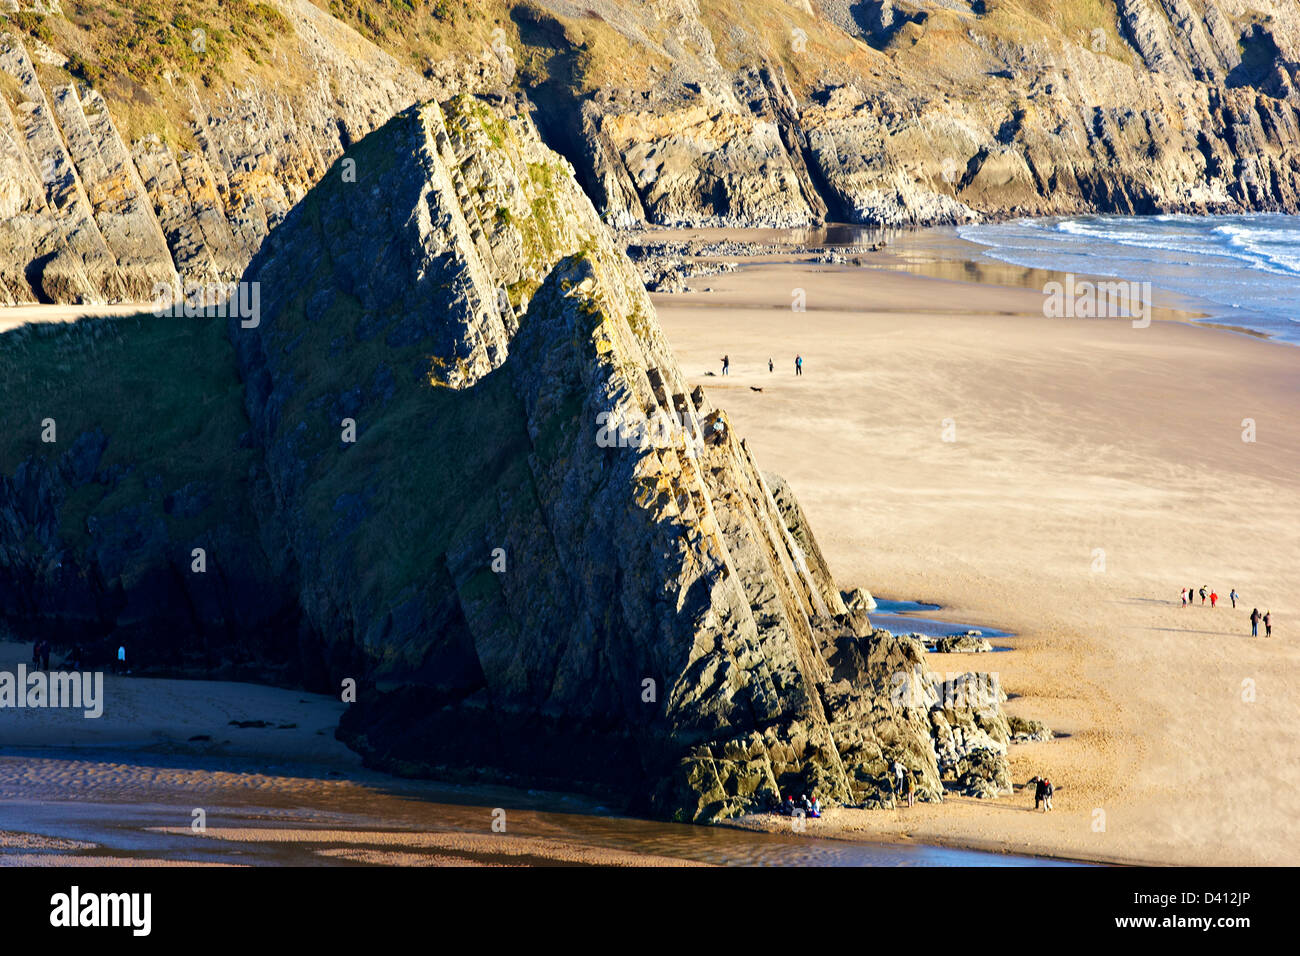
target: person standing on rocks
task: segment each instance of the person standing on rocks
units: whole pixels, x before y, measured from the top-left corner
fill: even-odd
[[[1271,611],[1266,611],[1262,619],[1266,629],[1266,638],[1271,638]]]
[[[1261,619],[1261,615],[1256,607],[1252,612],[1250,619],[1252,631],[1252,637],[1258,637],[1258,625]]]
[[[909,808],[913,808],[915,804],[915,783],[914,774],[910,773],[907,776],[906,788],[907,798],[907,804]]]
[[[802,371],[803,361],[801,355],[796,355],[795,362],[795,371],[797,376],[802,376]]]
[[[1239,596],[1234,587],[1230,592],[1229,596],[1232,604],[1233,609],[1235,609],[1237,600]]]

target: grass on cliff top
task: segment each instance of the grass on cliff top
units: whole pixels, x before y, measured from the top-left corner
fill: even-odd
[[[129,144],[147,134],[156,134],[172,147],[194,148],[186,86],[191,80],[201,86],[221,88],[228,82],[244,82],[251,72],[269,69],[271,54],[293,34],[291,24],[272,0],[62,0],[62,14],[0,13],[0,32],[11,30],[25,37],[45,90],[72,82],[95,88],[107,99],[115,124]],[[37,60],[31,39],[45,43],[68,60],[62,67]],[[280,63],[278,78],[287,79],[291,73]]]
[[[268,54],[275,38],[291,31],[289,22],[274,3],[251,0],[138,0],[128,3],[117,0],[63,0],[63,16],[28,12],[4,14],[11,26],[58,49],[69,58],[68,71],[88,85],[99,87],[115,79],[128,79],[146,87],[160,82],[165,74],[188,75],[203,80],[220,76],[220,71],[238,51],[256,61]]]
[[[99,428],[109,440],[98,469],[127,469],[114,485],[92,484],[73,493],[63,514],[65,539],[74,545],[86,542],[86,519],[90,514],[109,515],[128,505],[151,499],[155,501],[193,481],[205,482],[213,492],[214,505],[229,521],[239,512],[227,498],[246,481],[253,451],[239,447],[239,439],[249,426],[224,320],[143,316],[117,319],[85,319],[73,324],[31,325],[0,336],[0,426],[6,439],[0,447],[0,474],[12,476],[20,462],[32,457],[56,460],[70,450],[80,434]],[[56,443],[42,442],[43,420],[54,419]],[[183,534],[183,521],[167,516],[173,531]]]

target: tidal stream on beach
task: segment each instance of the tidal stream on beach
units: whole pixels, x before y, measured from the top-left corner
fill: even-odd
[[[699,863],[720,865],[945,866],[1059,865],[1060,861],[921,845],[878,844],[816,838],[814,820],[805,834],[768,834],[728,828],[666,823],[614,815],[586,797],[488,787],[461,788],[362,774],[363,779],[331,779],[306,768],[259,769],[247,762],[135,753],[24,753],[10,749],[0,757],[0,865],[77,863],[116,864],[172,862],[236,865],[321,865],[354,863],[461,864]],[[504,809],[505,833],[492,832],[496,807]],[[203,833],[192,829],[196,810],[202,810]]]

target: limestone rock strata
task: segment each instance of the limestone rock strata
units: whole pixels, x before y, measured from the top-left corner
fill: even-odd
[[[756,1],[703,8],[696,0],[536,0],[514,11],[559,45],[515,50],[503,39],[416,72],[403,51],[381,49],[308,0],[273,0],[292,27],[266,66],[200,86],[174,76],[156,94],[160,103],[185,117],[179,143],[148,133],[126,143],[116,123],[137,104],[117,101],[114,89],[88,90],[61,67],[63,53],[0,31],[0,303],[139,299],[168,276],[203,284],[237,278],[269,232],[350,145],[414,102],[508,87],[532,96],[551,144],[565,153],[606,222],[622,229],[639,224],[808,227],[828,219],[890,225],[964,222],[989,217],[1086,213],[1300,211],[1300,10],[1292,0],[1111,0],[1058,13],[1030,0],[980,4],[948,0]],[[531,56],[597,60],[596,40],[571,40],[594,21],[628,42],[622,77],[544,76],[515,68]]]
[[[1248,10],[1232,0],[1120,0],[1094,17],[1040,19],[1035,5],[1007,2],[993,11],[949,0],[847,4],[834,0],[814,0],[811,18],[773,1],[765,31],[748,25],[713,29],[714,44],[677,56],[673,80],[647,91],[599,90],[584,113],[597,204],[612,223],[797,225],[823,218],[890,224],[951,223],[989,217],[1097,212],[1300,210],[1300,9],[1280,0]],[[598,0],[596,8],[631,39],[647,26],[614,0]],[[678,22],[705,22],[694,3],[673,5]],[[570,10],[565,0],[539,0],[558,16]],[[793,85],[785,79],[789,65],[801,73]]]

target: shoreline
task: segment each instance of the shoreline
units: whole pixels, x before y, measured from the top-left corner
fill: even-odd
[[[1092,283],[1114,281],[1117,277],[1105,274],[1016,265],[985,254],[993,246],[960,236],[956,225],[882,227],[828,222],[824,227],[730,229],[718,227],[649,228],[621,235],[624,240],[653,242],[692,239],[708,242],[731,240],[769,245],[816,245],[809,238],[840,230],[881,235],[887,243],[883,249],[852,253],[862,264],[857,267],[918,274],[941,280],[968,282],[1009,289],[1041,291],[1047,281],[1059,281],[1068,274]],[[1265,330],[1215,320],[1223,308],[1210,300],[1153,285],[1152,320],[1177,322],[1251,337],[1291,347],[1298,346]],[[712,254],[698,257],[698,261],[735,261],[740,269],[759,264],[815,264],[814,252],[781,253],[766,252],[750,256],[730,257]],[[854,249],[854,242],[822,242],[825,250]]]
[[[883,249],[854,254],[863,264],[854,268],[878,269],[926,275],[940,280],[976,283],[999,288],[1041,290],[1046,281],[1058,281],[1069,273],[1092,283],[1116,279],[1112,275],[1017,265],[986,254],[994,246],[958,235],[960,224],[884,226],[831,222],[816,227],[669,227],[651,226],[615,232],[621,245],[638,242],[698,240],[708,242],[732,240],[766,245],[819,246],[825,250],[855,247],[853,241],[831,242],[824,238],[838,230],[861,235],[877,234],[887,241]],[[1262,329],[1215,321],[1222,307],[1205,299],[1153,285],[1152,321],[1174,321],[1293,347],[1299,346]],[[82,318],[121,318],[151,312],[152,302],[91,305],[41,304],[29,303],[0,307],[0,335],[28,324],[74,322]],[[761,264],[815,264],[814,252],[786,254],[765,252],[737,257],[710,255],[687,257],[700,262],[735,261],[739,269]],[[953,277],[953,266],[973,267],[980,278]],[[979,224],[1009,223],[1025,217],[1009,216]],[[680,294],[700,294],[694,290]]]

